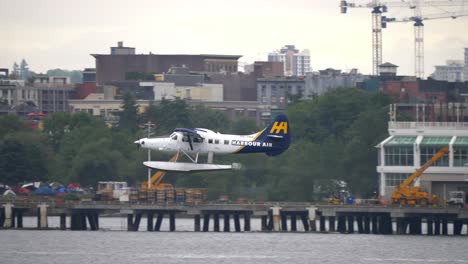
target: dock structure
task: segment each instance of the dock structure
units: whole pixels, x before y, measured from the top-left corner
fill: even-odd
[[[161,231],[162,221],[169,221],[169,231],[176,231],[176,218],[181,217],[194,219],[194,232],[250,232],[252,218],[261,220],[261,231],[268,232],[320,232],[324,233],[335,232],[346,234],[358,233],[364,234],[462,235],[468,235],[468,209],[455,207],[434,207],[347,205],[316,205],[308,203],[237,204],[166,204],[124,203],[110,202],[102,203],[94,202],[80,203],[29,202],[13,201],[0,201],[0,229],[23,228],[23,216],[37,216],[37,229],[48,229],[48,216],[60,216],[60,230],[99,230],[99,217],[103,214],[116,215],[127,218],[127,231],[139,231],[142,220],[146,220],[146,230],[152,232]],[[70,226],[66,227],[66,217],[71,219]],[[224,224],[222,231],[220,222]],[[234,226],[230,225],[233,218]],[[422,227],[425,224],[424,233]]]

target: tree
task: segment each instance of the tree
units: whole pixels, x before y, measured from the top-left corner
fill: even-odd
[[[120,130],[126,130],[132,132],[133,132],[137,131],[138,127],[138,117],[137,113],[138,109],[138,106],[134,97],[128,92],[124,94],[123,100],[122,111],[118,112],[119,117],[120,117],[118,126]]]
[[[2,139],[7,135],[11,133],[15,133],[28,130],[27,129],[27,128],[18,116],[10,115],[3,115],[5,116],[0,116],[0,139]]]
[[[46,145],[44,145],[45,140],[39,134],[25,133],[20,133],[18,134],[11,134],[2,141],[0,143],[0,182],[12,185],[16,185],[23,182],[47,180],[48,175],[48,169],[50,153]]]
[[[19,75],[22,80],[28,80],[31,75],[29,69],[28,65],[25,59],[22,59],[21,63],[20,64]]]

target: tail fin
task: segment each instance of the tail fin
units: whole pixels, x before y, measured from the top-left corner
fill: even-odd
[[[290,144],[290,140],[291,128],[287,118],[285,114],[281,114],[276,116],[276,117],[268,127],[267,126],[260,137],[262,141],[273,144],[271,150],[264,152],[269,156],[274,156],[278,155],[287,150]]]
[[[275,118],[271,124],[261,131],[255,134],[251,135],[253,138],[251,141],[245,142],[242,141],[243,144],[239,149],[234,152],[236,153],[254,153],[263,152],[269,156],[274,156],[278,155],[287,150],[290,144],[290,137],[291,129],[288,120],[286,116],[281,114]]]

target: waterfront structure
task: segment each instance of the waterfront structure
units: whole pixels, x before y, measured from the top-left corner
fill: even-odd
[[[287,105],[290,96],[295,95],[302,97],[304,92],[305,84],[304,78],[294,77],[268,77],[266,78],[261,78],[257,79],[257,101],[262,104],[266,104],[275,105],[279,107],[284,109]]]
[[[168,229],[171,233],[176,231],[176,219],[181,217],[194,219],[193,232],[229,232],[233,231],[238,232],[262,231],[267,232],[294,232],[301,231],[305,232],[377,234],[448,235],[466,235],[466,230],[464,226],[468,224],[468,209],[440,207],[420,207],[410,206],[404,207],[378,206],[367,204],[358,204],[354,206],[342,205],[333,206],[320,204],[302,203],[254,203],[236,204],[196,203],[170,202],[165,199],[159,200],[159,191],[152,196],[147,195],[147,201],[137,200],[141,197],[131,191],[128,197],[133,197],[132,202],[123,203],[109,201],[101,202],[75,202],[71,201],[64,204],[31,201],[27,202],[9,199],[5,201],[0,201],[0,228],[8,229],[12,228],[21,229],[25,228],[23,221],[23,215],[37,215],[37,229],[49,230],[48,216],[59,216],[60,230],[86,230],[95,231],[100,230],[100,214],[110,214],[126,218],[127,231],[134,232],[140,230],[141,226],[146,224],[146,232],[160,232],[163,221],[168,222]],[[251,220],[260,221],[260,229],[252,229]],[[67,215],[72,220],[67,223]]]
[[[294,45],[286,45],[278,51],[272,52],[268,54],[268,61],[283,62],[284,72],[284,76],[305,76],[307,72],[311,72],[310,63],[310,54],[307,49],[300,51],[296,49]]]
[[[390,111],[390,121],[388,125],[389,136],[377,145],[379,162],[377,168],[377,172],[379,176],[379,193],[383,198],[388,200],[394,188],[401,183],[430,159],[443,147],[448,146],[450,151],[424,172],[414,185],[424,187],[429,193],[437,195],[442,201],[448,199],[448,193],[452,191],[464,191],[468,194],[468,124],[464,122],[430,122],[425,117],[425,110],[419,105],[414,105],[416,116],[415,121],[409,122],[396,121],[396,115],[400,108],[407,109],[411,105],[396,106],[392,105]]]

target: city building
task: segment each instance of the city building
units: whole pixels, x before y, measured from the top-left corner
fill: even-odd
[[[37,99],[37,104],[38,110],[44,113],[65,112],[69,110],[68,105],[68,100],[74,92],[74,85],[70,83],[70,79],[67,77],[52,77],[45,75],[37,75],[33,77],[33,82],[32,84],[33,88],[37,89],[38,98]]]
[[[170,54],[166,55],[154,54],[135,54],[134,49],[124,47],[122,43],[115,47],[111,48],[111,54],[92,54],[96,61],[96,80],[98,85],[103,85],[110,82],[133,80],[152,80],[154,74],[158,74],[166,72],[172,67],[177,66],[185,66],[194,72],[210,75],[217,73],[226,73],[224,72],[235,73],[238,71],[238,59],[242,56],[238,55],[207,55],[203,54],[199,55]]]
[[[271,118],[271,112],[278,108],[277,106],[265,104],[260,104],[255,101],[226,101],[218,102],[196,101],[190,100],[186,102],[193,107],[200,105],[212,109],[224,112],[230,119],[235,119],[241,117],[255,119],[258,126],[263,126],[269,123]],[[123,101],[119,99],[107,99],[104,93],[94,93],[96,94],[91,94],[86,98],[81,100],[75,99],[70,99],[69,102],[70,108],[72,112],[85,112],[95,116],[99,116],[110,122],[110,123],[115,122],[117,112],[122,110]],[[150,103],[159,105],[160,101],[144,100],[137,100],[136,102],[139,107],[139,112],[144,112]]]
[[[465,80],[464,74],[465,68],[464,62],[461,60],[447,60],[445,65],[437,65],[436,64],[434,73],[432,73],[430,77],[436,80],[442,80],[452,82],[460,82]]]
[[[296,77],[272,77],[268,78],[261,78],[257,79],[257,99],[259,103],[263,104],[274,105],[280,108],[286,108],[290,96],[295,95],[302,97],[305,87],[305,83],[304,78]]]
[[[268,54],[268,61],[283,62],[284,71],[283,71],[285,76],[305,76],[307,72],[311,72],[310,63],[310,55],[308,50],[306,49],[300,52],[294,45],[286,45],[278,51],[272,52]]]
[[[428,122],[418,116],[422,111],[418,105],[406,105],[392,106],[390,112],[390,121],[388,125],[389,136],[377,145],[379,161],[377,168],[377,172],[379,176],[379,193],[383,198],[388,200],[395,187],[400,184],[430,159],[443,147],[448,146],[450,151],[428,169],[416,180],[415,185],[422,187],[432,194],[436,195],[442,200],[446,200],[450,191],[464,191],[468,194],[468,124],[464,122]],[[408,107],[417,108],[413,112],[417,114],[413,121],[396,121],[397,112],[400,111],[399,107],[408,108]],[[468,103],[462,106],[468,108]]]
[[[110,54],[113,55],[135,55],[135,48],[133,47],[124,47],[123,45],[123,41],[119,41],[117,47],[111,47],[110,50]]]
[[[356,87],[357,83],[361,82],[368,77],[367,76],[360,74],[357,69],[353,69],[349,72],[345,73],[339,70],[328,68],[328,69],[307,73],[305,77],[305,87],[303,95],[304,98],[310,98],[321,95],[329,91],[334,90],[341,87]]]
[[[258,77],[269,77],[284,76],[284,63],[280,61],[256,61],[252,64],[244,66],[244,72],[245,74],[249,74],[257,72],[260,73]]]
[[[96,83],[96,69],[94,68],[85,68],[82,74],[83,78],[83,83]]]
[[[171,67],[168,72],[169,73],[155,75],[156,81],[148,82],[140,82],[140,86],[145,87],[153,87],[154,96],[153,100],[159,101],[163,99],[171,99],[177,97],[183,99],[199,101],[206,101],[219,102],[223,101],[223,84],[207,83],[205,81],[205,75],[191,73],[189,69],[185,67]]]
[[[436,80],[442,80],[452,82],[459,82],[468,81],[468,48],[464,48],[464,60],[447,60],[445,65],[439,65],[435,66],[435,70],[430,77]]]
[[[465,48],[464,51],[464,80],[467,81],[468,81],[468,48]]]
[[[378,64],[379,71],[379,75],[382,76],[397,76],[397,70],[398,66],[394,64],[387,62],[384,63],[379,65]]]

